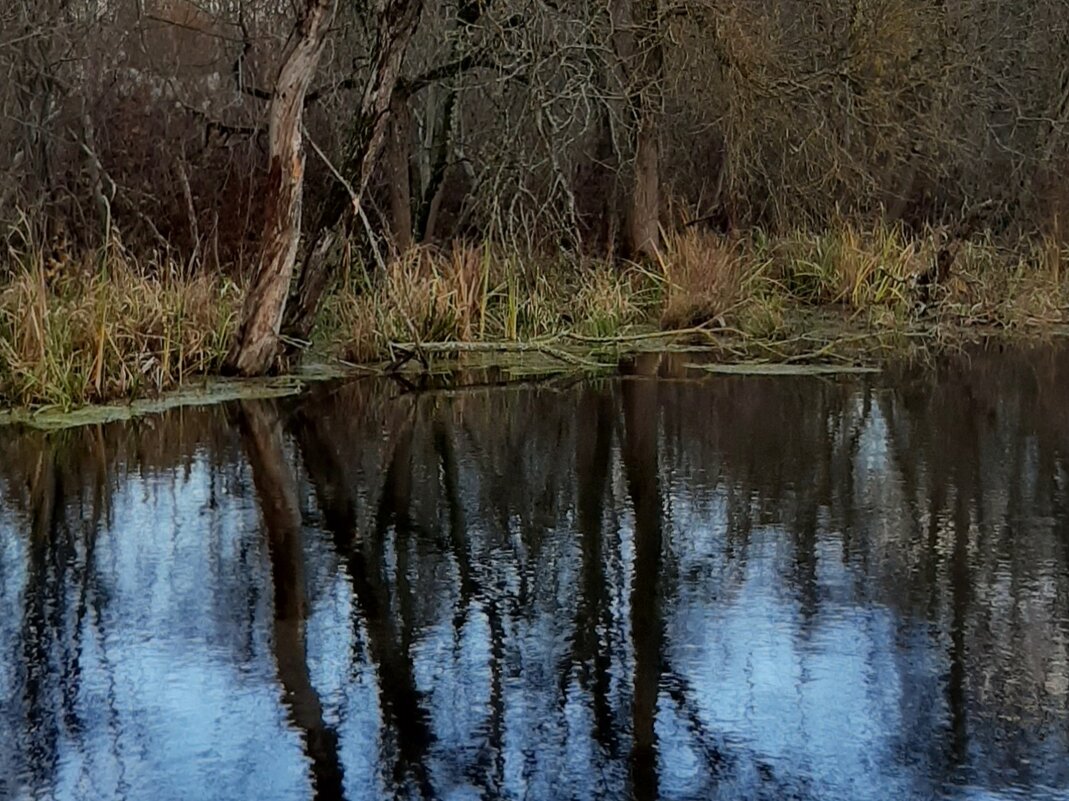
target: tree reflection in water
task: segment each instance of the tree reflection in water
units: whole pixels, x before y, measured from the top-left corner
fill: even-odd
[[[935,372],[843,381],[761,379],[657,380],[643,377],[515,390],[442,387],[410,395],[373,380],[318,387],[295,401],[258,401],[52,435],[6,432],[0,494],[0,713],[0,798],[795,798],[1066,797],[1069,783],[1069,423],[1061,408],[1069,380],[1069,356],[1050,351],[949,360]],[[654,370],[671,378],[678,369],[666,360]]]
[[[266,401],[244,401],[239,404],[238,418],[267,536],[273,594],[273,622],[272,637],[279,680],[284,691],[283,700],[293,724],[301,732],[312,767],[314,795],[318,800],[342,797],[342,767],[339,761],[337,732],[324,721],[322,703],[309,674],[306,640],[306,623],[308,612],[302,550],[302,527],[296,479],[285,454],[279,417],[273,403]]]

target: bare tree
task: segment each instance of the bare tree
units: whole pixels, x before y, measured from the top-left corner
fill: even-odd
[[[13,0],[0,4],[0,237],[17,252],[23,240],[95,253],[116,243],[150,272],[163,252],[190,270],[215,268],[250,283],[240,331],[227,363],[232,373],[255,374],[272,368],[283,335],[309,340],[320,305],[346,256],[371,258],[365,243],[391,235],[395,249],[467,238],[504,243],[534,258],[562,250],[648,258],[658,250],[670,208],[691,223],[778,230],[823,226],[844,217],[863,224],[885,221],[916,230],[969,220],[996,235],[1061,232],[1069,207],[1064,175],[1069,162],[1069,22],[1062,0],[996,4],[980,0],[608,0],[388,0],[335,6],[336,0]],[[305,165],[303,143],[319,151]]]
[[[302,126],[305,98],[321,56],[336,6],[336,0],[305,0],[284,51],[274,87],[269,118],[269,169],[266,190],[267,199],[259,263],[254,281],[245,300],[243,316],[235,342],[227,358],[227,370],[242,375],[260,375],[270,369],[278,354],[279,332],[300,237],[305,158],[302,147]]]
[[[423,0],[381,0],[376,9],[378,28],[372,51],[374,62],[347,144],[342,173],[334,176],[334,188],[319,219],[298,280],[286,326],[287,333],[306,340],[311,332],[320,303],[331,278],[330,256],[334,245],[344,232],[341,226],[347,221],[347,211],[362,213],[361,203],[385,136],[395,89],[399,80],[404,56],[423,9]]]

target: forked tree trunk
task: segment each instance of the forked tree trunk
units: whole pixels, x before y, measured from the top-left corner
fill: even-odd
[[[391,104],[399,78],[405,52],[421,16],[424,0],[386,0],[378,10],[380,26],[375,45],[375,59],[370,82],[365,90],[343,163],[342,172],[350,183],[353,195],[349,196],[349,188],[335,184],[319,221],[313,246],[308,251],[303,263],[296,290],[284,327],[288,335],[305,340],[310,337],[322,297],[332,278],[333,263],[330,257],[332,243],[344,234],[347,212],[357,211],[385,137]]]
[[[304,0],[298,20],[284,50],[281,66],[274,87],[269,115],[269,170],[266,189],[265,217],[257,272],[245,300],[240,327],[225,364],[225,372],[248,376],[264,374],[271,368],[279,352],[279,329],[287,297],[300,235],[304,163],[301,127],[305,97],[321,56],[329,27],[334,15],[336,0]]]

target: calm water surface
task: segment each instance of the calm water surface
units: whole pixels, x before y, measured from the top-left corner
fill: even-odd
[[[53,435],[0,430],[0,797],[7,799],[539,799],[1069,799],[1069,352],[977,353],[927,371],[861,379],[719,378],[680,381],[681,367],[638,365],[648,377],[519,388],[442,387],[415,393],[373,380],[318,387],[302,398],[193,410]]]

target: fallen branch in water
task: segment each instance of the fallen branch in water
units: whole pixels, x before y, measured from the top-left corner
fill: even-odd
[[[389,342],[390,363],[386,370],[395,373],[414,358],[421,363],[425,371],[430,371],[429,357],[435,355],[455,355],[467,353],[538,354],[583,370],[613,371],[617,368],[617,355],[646,351],[642,343],[650,343],[655,352],[714,353],[729,364],[749,364],[757,362],[780,365],[784,372],[805,363],[830,371],[834,368],[849,372],[857,367],[859,360],[877,361],[889,352],[894,353],[897,341],[922,339],[941,342],[947,333],[943,325],[926,328],[893,328],[856,331],[829,331],[823,334],[808,331],[784,336],[755,336],[735,327],[705,324],[681,329],[644,331],[596,337],[567,330],[526,341],[451,342]],[[697,337],[705,341],[682,348],[679,343]],[[1055,336],[1064,335],[1055,326],[1043,326]],[[609,363],[598,359],[599,353],[611,354]],[[955,330],[976,330],[967,326],[956,326]]]
[[[773,362],[788,365],[824,357],[849,362],[856,356],[836,352],[838,348],[857,344],[866,340],[879,339],[884,332],[868,332],[828,339],[805,334],[778,340],[754,337],[736,329],[703,325],[682,329],[598,337],[566,332],[528,341],[456,342],[449,341],[425,343],[411,342],[389,344],[391,360],[386,372],[395,372],[414,359],[420,362],[426,371],[430,369],[427,356],[445,354],[482,353],[534,353],[546,356],[570,365],[587,369],[614,370],[618,364],[600,362],[556,346],[562,339],[587,344],[594,350],[616,346],[623,347],[645,341],[684,338],[703,334],[709,343],[694,350],[707,352],[716,350],[737,360],[745,360],[756,348],[770,355]],[[791,350],[790,346],[807,343],[817,346],[800,352]]]
[[[873,339],[879,340],[883,334],[879,332],[869,332],[860,334],[839,337],[823,343],[816,350],[799,353],[789,356],[784,360],[786,364],[815,360],[823,357],[827,357],[850,361],[851,357],[838,352],[837,349]],[[804,337],[802,341],[811,341],[820,344],[822,340],[810,337]]]
[[[436,386],[432,384],[421,386],[407,381],[401,376],[394,374],[389,377],[402,383],[402,394],[417,394],[422,397],[452,398],[461,398],[482,393],[497,393],[505,391],[524,391],[536,389],[557,392],[561,392],[586,379],[585,375],[574,372],[567,373],[555,373],[534,378],[508,378],[450,385]],[[434,376],[424,376],[433,382]]]
[[[394,372],[413,359],[417,359],[425,368],[429,367],[426,356],[437,354],[481,353],[536,353],[556,359],[565,363],[590,369],[607,370],[615,369],[617,365],[594,361],[574,354],[549,344],[553,341],[558,341],[560,337],[555,337],[551,340],[533,340],[525,342],[441,342],[419,343],[390,343],[391,361],[387,371]]]
[[[722,326],[712,328],[707,325],[701,325],[688,328],[651,331],[632,334],[626,334],[599,337],[582,335],[574,332],[565,332],[560,336],[579,342],[591,344],[609,345],[658,339],[679,338],[701,334],[713,340],[715,334],[743,334],[740,331]]]
[[[807,364],[764,362],[742,362],[736,363],[687,364],[684,367],[715,374],[751,376],[830,376],[880,373],[879,368],[871,366],[836,364]]]

